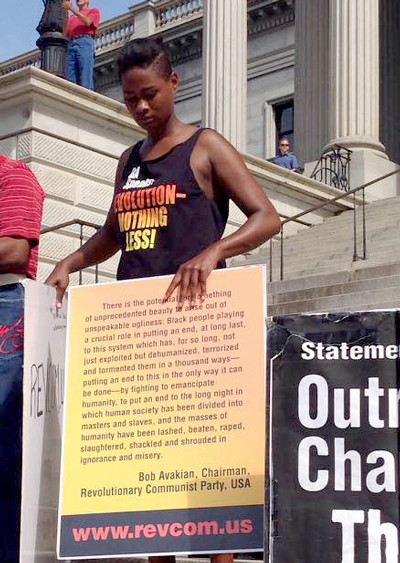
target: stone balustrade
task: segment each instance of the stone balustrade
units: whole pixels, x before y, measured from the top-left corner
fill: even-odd
[[[131,14],[125,14],[118,18],[118,22],[116,19],[110,20],[101,26],[98,31],[95,42],[96,50],[96,54],[104,50],[113,49],[121,46],[134,35],[135,28],[134,21],[134,16]]]
[[[176,23],[190,16],[197,15],[203,11],[203,0],[178,0],[173,1],[169,0],[162,0],[156,4],[156,28],[160,28],[167,25]]]
[[[29,66],[33,66],[40,69],[40,58],[41,60],[40,52],[37,48],[36,50],[30,51],[12,59],[7,60],[2,63],[0,61],[0,76],[2,76]]]

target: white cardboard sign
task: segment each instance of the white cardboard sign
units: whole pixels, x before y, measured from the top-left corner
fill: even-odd
[[[28,281],[25,287],[24,365],[23,402],[23,440],[21,525],[20,548],[20,563],[50,563],[56,560],[57,511],[58,505],[63,406],[64,398],[65,354],[67,311],[66,298],[61,310],[57,311],[55,305],[55,290],[38,282]]]

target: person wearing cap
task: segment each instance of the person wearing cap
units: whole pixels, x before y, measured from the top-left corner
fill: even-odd
[[[89,7],[89,0],[76,0],[77,8],[69,1],[64,1],[62,5],[67,15],[64,21],[63,33],[69,40],[67,52],[66,79],[91,90],[94,90],[95,40],[96,31],[99,25],[100,19],[100,13],[98,9]],[[72,16],[67,16],[70,11]]]

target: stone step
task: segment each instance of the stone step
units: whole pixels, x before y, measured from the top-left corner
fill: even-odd
[[[295,257],[300,252],[314,256],[318,256],[321,254],[333,253],[338,254],[341,252],[348,250],[353,250],[353,239],[340,241],[332,241],[332,237],[325,240],[320,237],[318,238],[314,238],[307,241],[297,241],[297,244],[284,242],[283,251],[285,257]],[[270,249],[268,248],[241,257],[237,257],[232,261],[234,262],[246,260],[257,260],[270,258]],[[280,246],[276,246],[272,248],[272,253],[273,259],[280,257],[281,253]],[[357,241],[357,247],[361,249],[362,247],[362,241],[360,237]],[[388,236],[388,244],[391,237]]]
[[[400,202],[398,197],[394,197],[383,200],[377,200],[373,202],[366,204],[365,209],[365,213],[367,217],[377,214],[381,214],[383,209],[385,213],[389,210],[394,214],[399,213],[400,209]],[[334,222],[339,217],[342,219],[349,216],[354,216],[353,210],[345,211],[339,215],[335,215],[325,218],[323,222],[327,224]],[[361,206],[356,209],[356,216],[361,218],[363,211],[362,213],[362,208]]]
[[[288,261],[284,263],[283,275],[283,279],[292,279],[298,277],[308,276],[311,274],[330,274],[338,271],[342,271],[346,269],[351,270],[352,268],[352,258],[350,255],[346,257],[328,260],[324,262],[316,262],[312,263],[311,261],[305,259],[303,263],[292,264]],[[277,282],[280,278],[280,268],[273,268],[272,273],[272,280]]]
[[[269,311],[274,314],[349,310],[400,306],[400,196],[371,203],[366,206],[366,220],[367,232],[366,247],[367,255],[366,260],[359,259],[353,262],[354,245],[353,238],[353,211],[347,211],[338,216],[329,218],[310,228],[301,230],[294,236],[285,236],[283,247],[284,281],[280,281],[280,240],[273,240],[272,265],[272,281],[269,285]],[[269,270],[270,258],[268,245],[244,257],[236,258],[235,265],[265,263]],[[357,251],[360,257],[363,251],[362,236],[362,214],[359,208],[357,219]],[[290,225],[286,225],[285,235],[290,233]]]
[[[374,303],[368,303],[359,307],[358,307],[357,311],[361,311],[378,310],[382,311],[385,310],[389,310],[398,309],[399,307],[398,305],[396,306],[392,304],[394,303],[390,301],[385,303],[384,302]],[[338,311],[342,310],[340,308],[336,310]]]
[[[332,247],[336,247],[339,245],[353,245],[354,238],[353,229],[346,231],[342,229],[340,230],[325,231],[318,233],[317,232],[310,230],[307,237],[298,238],[296,237],[285,238],[283,242],[283,247],[286,249],[294,249],[300,246],[308,246],[311,242],[315,242],[316,238],[320,243],[324,242],[325,245]],[[370,227],[366,234],[366,242],[372,242],[378,240],[388,240],[393,236],[398,238],[400,234],[400,222],[399,225],[385,228],[380,227],[375,231]],[[361,229],[359,229],[357,233],[356,240],[359,244],[362,242],[363,238]],[[281,245],[275,244],[273,250],[280,248]],[[260,252],[267,250],[263,248]]]
[[[311,241],[315,241],[317,236],[319,241],[323,240],[330,244],[345,243],[350,240],[353,244],[353,225],[349,225],[348,227],[335,225],[335,228],[330,229],[326,228],[319,230],[312,227],[296,235],[284,237],[283,247],[289,248],[302,244],[307,245]],[[400,220],[398,223],[389,225],[383,227],[377,222],[376,228],[372,223],[368,226],[366,240],[372,240],[376,238],[389,237],[391,233],[398,235],[400,232]],[[269,247],[269,242],[261,247],[250,253],[251,255],[266,251]],[[360,224],[357,229],[357,240],[362,241],[362,230]],[[280,239],[275,239],[273,243],[273,249],[280,248]]]
[[[400,296],[400,274],[396,276],[388,276],[358,281],[350,281],[346,283],[338,283],[331,285],[325,285],[318,287],[311,288],[282,293],[270,293],[270,304],[273,305],[312,299],[337,295],[345,295],[349,293],[363,293],[376,290],[390,288],[399,288],[399,298]]]
[[[378,207],[387,205],[387,203],[396,204],[400,206],[400,202],[397,196],[393,196],[385,199],[374,200],[373,202],[371,202],[374,206]]]
[[[369,304],[374,305],[374,308],[379,308],[384,303],[392,303],[392,307],[400,307],[400,292],[398,287],[393,288],[386,288],[356,293],[350,293],[332,296],[311,298],[304,300],[294,301],[282,304],[270,304],[268,308],[268,314],[271,316],[276,316],[288,314],[319,312],[330,312],[334,310],[354,311]]]
[[[330,222],[325,221],[307,229],[304,229],[291,236],[285,231],[285,240],[300,240],[307,239],[310,235],[321,234],[324,236],[335,234],[339,239],[350,234],[352,235],[354,226],[353,221],[353,217],[345,214],[341,216],[330,218]],[[371,233],[380,232],[387,230],[398,230],[400,223],[399,215],[400,211],[388,210],[384,214],[387,223],[382,225],[382,212],[372,215],[366,215],[366,225],[367,231]],[[358,233],[362,231],[362,222],[360,217],[356,224]]]
[[[304,271],[286,272],[284,279],[289,281],[298,279],[304,277],[308,277],[310,274],[310,270],[302,270]],[[339,267],[335,269],[323,268],[314,268],[311,270],[315,273],[312,275],[328,276],[335,272],[340,270],[341,268]],[[275,277],[272,277],[272,282],[280,282],[279,273],[277,273]],[[381,264],[372,264],[376,266]],[[343,267],[343,265],[340,266]]]
[[[367,206],[366,208],[365,217],[366,225],[368,222],[375,223],[383,214],[388,217],[395,223],[399,220],[400,208],[395,206],[377,209]],[[317,229],[321,227],[321,225],[326,225],[330,228],[333,228],[337,225],[353,225],[354,219],[354,212],[345,212],[340,215],[330,217],[312,227]],[[363,221],[363,214],[361,208],[357,210],[356,221],[357,219],[357,225],[361,226]],[[290,223],[284,226],[289,227]]]
[[[318,252],[316,249],[311,247],[306,249],[302,248],[293,249],[293,250],[290,254],[285,252],[283,255],[284,261],[291,265],[296,264],[297,265],[311,264],[314,262],[324,262],[338,258],[339,259],[348,257],[352,259],[354,250],[352,245],[346,245],[345,247],[327,248]],[[273,261],[280,257],[280,253],[273,257]],[[358,249],[358,253],[362,251],[361,244]],[[260,258],[266,258],[262,256]]]
[[[311,270],[315,274],[325,274],[346,269],[353,269],[356,264],[358,269],[400,261],[400,244],[399,247],[391,248],[383,250],[379,249],[376,253],[371,249],[367,250],[367,259],[353,262],[353,250],[349,249],[346,253],[330,254],[326,256],[321,256],[316,260],[312,254],[305,254],[295,259],[284,257],[284,278],[293,278],[293,276],[301,277],[305,275],[309,275]],[[279,280],[280,276],[280,260],[273,260],[273,280]],[[251,259],[247,263],[254,263]],[[263,263],[261,260],[256,263]],[[360,247],[359,252],[363,252]],[[269,261],[266,265],[269,266]]]
[[[310,228],[307,232],[307,236],[296,236],[284,238],[283,245],[285,252],[297,249],[300,246],[307,246],[311,243],[315,242],[316,237],[321,245],[323,242],[325,246],[337,248],[340,245],[353,245],[354,236],[353,227],[347,229],[339,228],[330,230],[326,229],[322,231],[318,232]],[[377,240],[389,240],[393,236],[398,238],[400,234],[400,220],[398,224],[385,227],[379,226],[375,229],[369,224],[366,236],[366,242],[372,242]],[[360,227],[357,232],[356,239],[360,245],[362,241],[362,232]],[[281,245],[279,243],[275,243],[272,250],[279,249]],[[258,252],[265,252],[266,248],[262,248]],[[258,254],[256,252],[251,254]]]
[[[277,281],[268,284],[269,291],[275,293],[287,292],[304,289],[317,288],[325,285],[329,285],[345,283],[355,281],[367,280],[377,278],[381,278],[400,275],[400,261],[394,263],[377,266],[361,268],[356,267],[351,271],[340,271],[329,274],[315,275],[287,280]]]

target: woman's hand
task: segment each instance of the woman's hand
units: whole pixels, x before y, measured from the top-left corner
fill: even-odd
[[[189,298],[190,308],[196,304],[196,300],[199,295],[201,303],[206,298],[207,286],[207,279],[211,272],[216,268],[221,257],[218,241],[179,267],[164,296],[164,301],[168,300],[176,289],[179,287],[178,300],[178,310],[182,309],[185,299]]]
[[[51,286],[56,289],[56,307],[61,308],[64,294],[69,284],[69,274],[70,276],[69,268],[63,262],[59,262],[45,282],[46,284]]]

